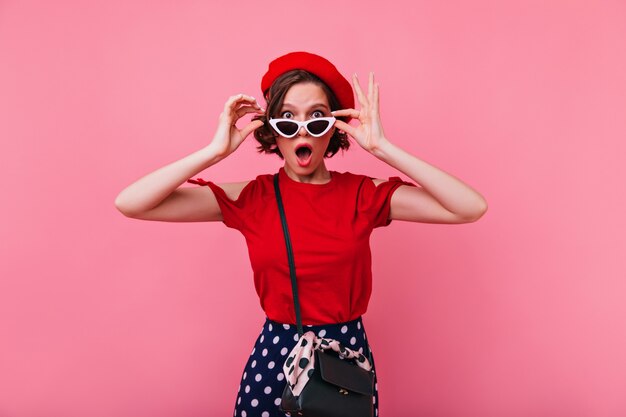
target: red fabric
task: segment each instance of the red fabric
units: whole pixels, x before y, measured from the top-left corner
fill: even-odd
[[[334,92],[343,109],[354,108],[354,96],[351,84],[341,74],[333,64],[325,58],[311,53],[299,51],[300,52],[292,52],[274,59],[269,65],[268,70],[262,79],[261,85],[261,89],[264,95],[277,77],[291,70],[298,69],[305,70],[317,76],[328,85],[330,89]]]
[[[391,177],[376,187],[370,177],[344,172],[331,171],[332,180],[325,184],[310,184],[293,181],[280,167],[279,182],[293,248],[303,324],[315,325],[351,321],[366,312],[372,288],[371,254],[368,240],[373,229],[389,225],[390,198],[400,185],[416,186],[397,177]],[[262,308],[269,319],[284,323],[296,324],[286,247],[273,186],[273,174],[263,174],[258,176],[244,187],[236,201],[230,200],[222,188],[210,181],[188,179],[187,182],[209,186],[217,198],[226,226],[240,231],[245,237],[254,274],[254,283]]]

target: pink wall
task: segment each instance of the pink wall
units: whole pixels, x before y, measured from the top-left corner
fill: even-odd
[[[136,178],[207,145],[226,97],[241,91],[260,97],[259,81],[270,59],[291,50],[306,50],[328,56],[346,75],[374,70],[381,86],[381,113],[388,138],[413,154],[463,179],[486,196],[490,210],[477,224],[441,225],[396,222],[373,233],[374,293],[364,320],[377,358],[381,416],[488,417],[602,417],[626,415],[625,199],[626,111],[626,3],[622,1],[541,1],[395,2],[214,2],[188,1],[40,2],[0,1],[0,117],[2,201],[0,283],[0,417],[190,417],[231,415],[241,372],[264,318],[255,295],[243,237],[219,223],[176,223],[144,222],[125,218],[114,208],[115,195]],[[278,170],[279,158],[257,155],[250,139],[233,156],[199,176],[220,182],[242,180]],[[382,177],[401,174],[355,147],[329,161],[328,168]]]

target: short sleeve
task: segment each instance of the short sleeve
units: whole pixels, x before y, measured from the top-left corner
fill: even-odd
[[[373,228],[388,226],[392,222],[389,218],[391,198],[393,194],[400,186],[404,185],[416,187],[416,185],[410,182],[404,181],[399,177],[389,177],[390,180],[380,183],[377,187],[369,177],[365,177],[365,184],[363,184],[359,203],[360,211],[366,214],[371,222]]]
[[[200,177],[196,179],[188,179],[186,182],[210,187],[215,196],[221,211],[223,219],[223,223],[230,228],[236,229],[241,231],[243,227],[243,220],[245,217],[246,203],[248,192],[255,181],[254,180],[247,184],[241,192],[237,200],[234,201],[230,199],[222,188],[216,184],[210,181],[206,181]]]

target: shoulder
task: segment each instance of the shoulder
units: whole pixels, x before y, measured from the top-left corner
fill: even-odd
[[[229,199],[235,201],[242,197],[260,192],[263,194],[266,189],[270,189],[273,190],[273,174],[261,174],[251,180],[236,182],[234,182],[219,184]]]
[[[236,201],[239,197],[244,189],[251,184],[255,180],[247,180],[247,181],[224,183],[220,184],[219,185],[230,200]]]
[[[382,183],[387,182],[387,180],[383,179],[376,178],[361,174],[356,174],[351,172],[345,171],[347,172],[334,172],[339,178],[347,182],[364,183],[373,183],[375,187]]]

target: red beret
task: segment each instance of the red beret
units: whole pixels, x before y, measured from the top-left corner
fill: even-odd
[[[270,62],[268,70],[262,79],[261,88],[264,95],[276,79],[281,75],[291,70],[300,69],[307,71],[315,75],[325,82],[334,93],[343,109],[350,108],[354,108],[354,97],[351,84],[341,74],[331,62],[320,56],[311,53],[299,51],[301,52],[292,52],[277,58]]]

